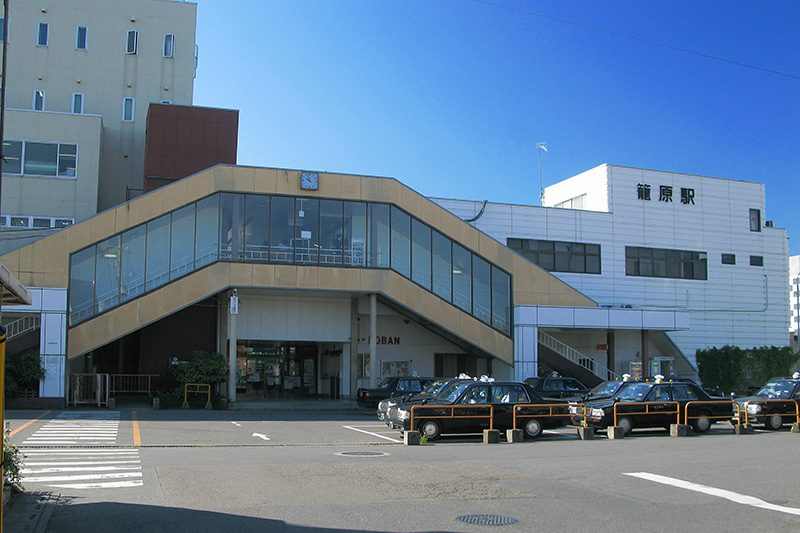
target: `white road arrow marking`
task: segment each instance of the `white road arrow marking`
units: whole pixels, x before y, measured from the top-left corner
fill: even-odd
[[[252,436],[260,438],[263,440],[267,441],[270,440],[266,435],[258,433],[253,433]]]

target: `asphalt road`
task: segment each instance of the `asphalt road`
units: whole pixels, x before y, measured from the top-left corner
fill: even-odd
[[[73,412],[6,411],[13,440],[27,456],[24,486],[29,491],[49,491],[60,496],[45,531],[262,531],[271,532],[532,531],[800,531],[800,487],[796,466],[800,435],[787,430],[734,436],[729,423],[716,424],[709,434],[684,438],[671,437],[664,431],[646,431],[622,440],[609,440],[602,434],[590,441],[577,440],[574,428],[548,432],[539,440],[516,443],[482,444],[480,437],[447,438],[421,446],[403,446],[399,433],[388,429],[367,412],[290,412],[159,411],[145,410],[98,411],[78,416]]]

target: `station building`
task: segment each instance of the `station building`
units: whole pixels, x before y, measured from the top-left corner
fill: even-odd
[[[726,344],[750,346],[787,344],[786,233],[767,220],[763,184],[604,165],[546,189],[544,207],[425,197],[397,179],[236,165],[237,111],[192,107],[196,4],[167,0],[107,1],[101,10],[93,0],[55,0],[47,4],[11,3],[9,27],[9,88],[4,150],[0,261],[30,291],[31,303],[4,312],[2,320],[25,324],[9,349],[38,348],[47,371],[38,396],[64,402],[72,374],[163,375],[201,349],[232,357],[235,377],[229,395],[238,399],[334,396],[353,397],[358,386],[374,385],[384,375],[452,376],[462,372],[520,379],[537,374],[540,364],[590,383],[627,373],[696,376],[695,349]]]

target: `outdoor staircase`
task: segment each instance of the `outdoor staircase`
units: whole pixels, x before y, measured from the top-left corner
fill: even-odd
[[[602,382],[616,379],[620,376],[608,368],[539,329],[538,334],[538,341],[540,345],[539,359],[561,373],[578,379],[588,386],[592,387]]]
[[[40,328],[41,324],[41,319],[40,315],[29,315],[9,323],[6,326],[6,339],[9,340]]]

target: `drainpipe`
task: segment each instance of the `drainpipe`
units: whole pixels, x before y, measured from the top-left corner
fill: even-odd
[[[369,378],[370,388],[375,388],[377,385],[377,372],[378,368],[377,353],[377,297],[376,293],[371,293],[370,296],[370,380]]]

